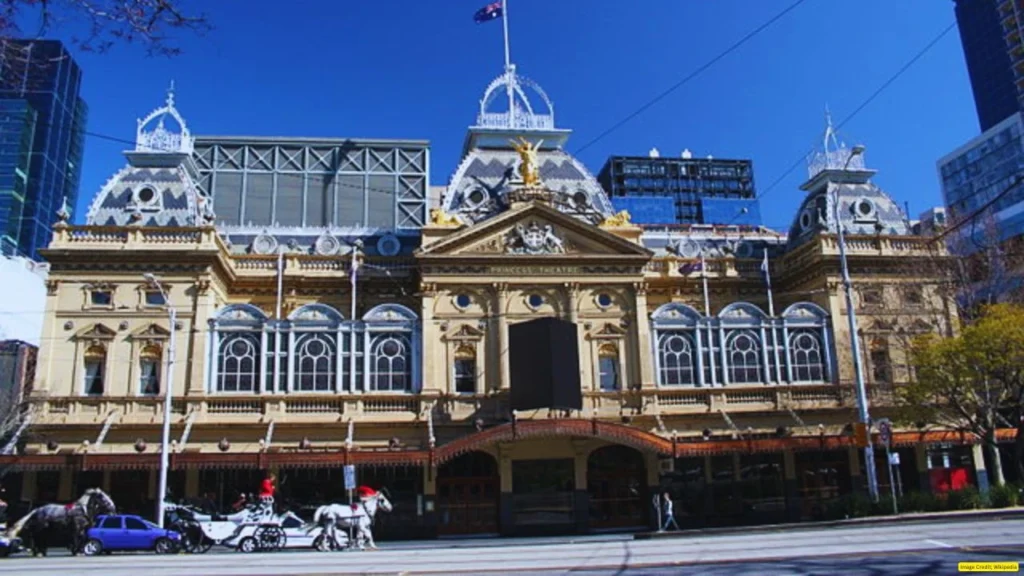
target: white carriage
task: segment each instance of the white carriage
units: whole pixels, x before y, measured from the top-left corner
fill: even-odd
[[[289,548],[314,548],[324,551],[349,547],[348,537],[343,533],[335,534],[333,545],[328,538],[323,536],[325,531],[321,526],[311,525],[291,512],[275,516],[269,506],[252,507],[229,516],[205,515],[190,507],[167,503],[168,509],[184,512],[194,530],[186,530],[186,550],[193,553],[204,553],[214,545],[220,545],[244,552],[273,551]]]

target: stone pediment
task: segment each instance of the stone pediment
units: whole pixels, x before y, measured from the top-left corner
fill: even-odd
[[[484,332],[481,330],[470,325],[464,324],[444,336],[444,339],[448,341],[480,341],[484,336]]]
[[[640,258],[650,258],[652,253],[636,243],[601,228],[596,224],[589,224],[562,213],[537,201],[510,210],[496,217],[462,229],[426,245],[417,252],[418,257],[456,256],[461,257],[499,257],[513,258],[565,256],[620,256]]]
[[[100,323],[96,323],[76,333],[75,337],[78,339],[95,341],[96,340],[112,340],[116,335],[116,331]]]
[[[150,324],[135,331],[131,335],[131,337],[136,340],[164,340],[168,338],[170,334],[166,329],[156,324]]]
[[[618,325],[610,323],[606,323],[597,327],[596,327],[587,334],[587,338],[592,339],[619,339],[624,337],[628,333],[625,329]]]

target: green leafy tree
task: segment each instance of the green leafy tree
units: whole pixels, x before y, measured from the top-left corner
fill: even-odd
[[[998,486],[1005,482],[995,431],[1005,423],[1005,413],[1019,414],[1024,403],[1024,307],[1012,304],[997,304],[984,307],[979,315],[956,335],[943,338],[934,334],[925,335],[915,341],[912,348],[911,359],[917,377],[897,392],[901,417],[911,421],[922,422],[969,431],[982,442],[988,452],[993,482]]]

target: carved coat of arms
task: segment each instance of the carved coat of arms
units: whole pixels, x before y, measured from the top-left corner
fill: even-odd
[[[507,253],[532,255],[547,254],[557,254],[565,252],[564,243],[554,232],[552,226],[547,224],[542,226],[534,221],[526,225],[519,223],[505,236],[505,248]]]

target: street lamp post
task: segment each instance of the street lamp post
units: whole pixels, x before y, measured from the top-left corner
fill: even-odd
[[[172,403],[173,373],[175,358],[175,340],[176,310],[170,301],[167,293],[161,285],[156,276],[150,273],[145,273],[144,278],[161,293],[165,305],[168,311],[169,321],[169,340],[167,350],[167,357],[166,374],[164,382],[164,399],[159,484],[158,488],[156,518],[158,526],[164,528],[164,514],[169,466],[170,430]]]
[[[860,347],[857,332],[857,319],[852,294],[852,288],[847,259],[844,230],[840,221],[839,190],[838,185],[834,192],[833,206],[837,232],[837,240],[839,248],[842,278],[844,289],[853,360],[859,417],[860,422],[864,424],[868,432],[868,443],[864,449],[865,467],[867,477],[869,494],[874,501],[878,501],[878,486],[874,455],[870,432],[870,420]],[[852,159],[864,153],[865,147],[857,145],[852,149],[841,171],[846,172]]]

